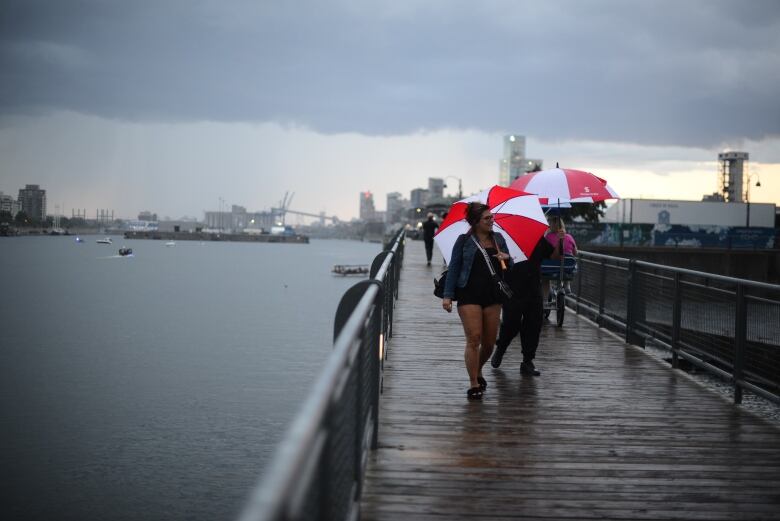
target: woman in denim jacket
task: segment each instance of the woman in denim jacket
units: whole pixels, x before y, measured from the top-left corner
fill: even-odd
[[[506,262],[512,263],[505,240],[501,234],[493,232],[493,216],[488,206],[477,202],[471,202],[467,208],[466,220],[471,226],[471,230],[457,239],[453,247],[444,290],[442,305],[447,312],[451,312],[453,300],[457,291],[458,313],[462,322],[466,338],[465,363],[470,383],[470,387],[467,392],[468,399],[481,399],[487,385],[482,375],[482,367],[490,358],[498,331],[501,309],[501,305],[496,295],[494,280],[477,243],[485,249],[496,273],[500,273]]]

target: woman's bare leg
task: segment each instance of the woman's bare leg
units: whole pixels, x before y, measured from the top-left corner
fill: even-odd
[[[478,387],[477,375],[479,375],[480,363],[480,359],[479,348],[482,340],[483,320],[483,316],[482,307],[478,305],[463,305],[458,307],[458,312],[462,322],[466,339],[466,343],[464,356],[466,368],[470,382],[470,388]]]
[[[481,376],[482,367],[490,359],[496,340],[500,323],[501,305],[497,304],[482,309],[482,323],[481,346],[479,357],[479,368],[478,375]]]

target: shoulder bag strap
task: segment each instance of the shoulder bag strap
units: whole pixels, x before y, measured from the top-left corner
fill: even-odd
[[[471,238],[472,240],[481,252],[486,262],[491,275],[495,277],[496,273],[490,260],[485,250],[481,245],[475,238],[472,234]]]

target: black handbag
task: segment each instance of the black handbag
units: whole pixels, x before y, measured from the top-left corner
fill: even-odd
[[[448,271],[445,269],[441,274],[438,279],[434,278],[434,289],[433,294],[439,298],[443,298],[444,290],[446,283],[446,279]]]
[[[496,299],[502,304],[508,302],[513,296],[513,292],[507,283],[503,279],[503,277],[496,272],[485,250],[472,235],[472,239],[482,254],[488,267],[493,279],[493,293]]]

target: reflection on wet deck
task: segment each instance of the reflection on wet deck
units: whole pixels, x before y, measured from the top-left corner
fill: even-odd
[[[462,359],[463,337],[457,314],[446,314],[432,293],[434,270],[425,266],[422,242],[408,241],[380,410],[379,449],[371,455],[362,502],[362,520],[472,519],[703,519],[780,519],[780,429],[732,404],[640,350],[568,313],[563,328],[545,326],[537,360],[542,376],[536,379],[519,376],[519,344],[512,344],[499,371],[486,366],[487,391],[483,402],[469,403],[464,395],[468,384]]]

